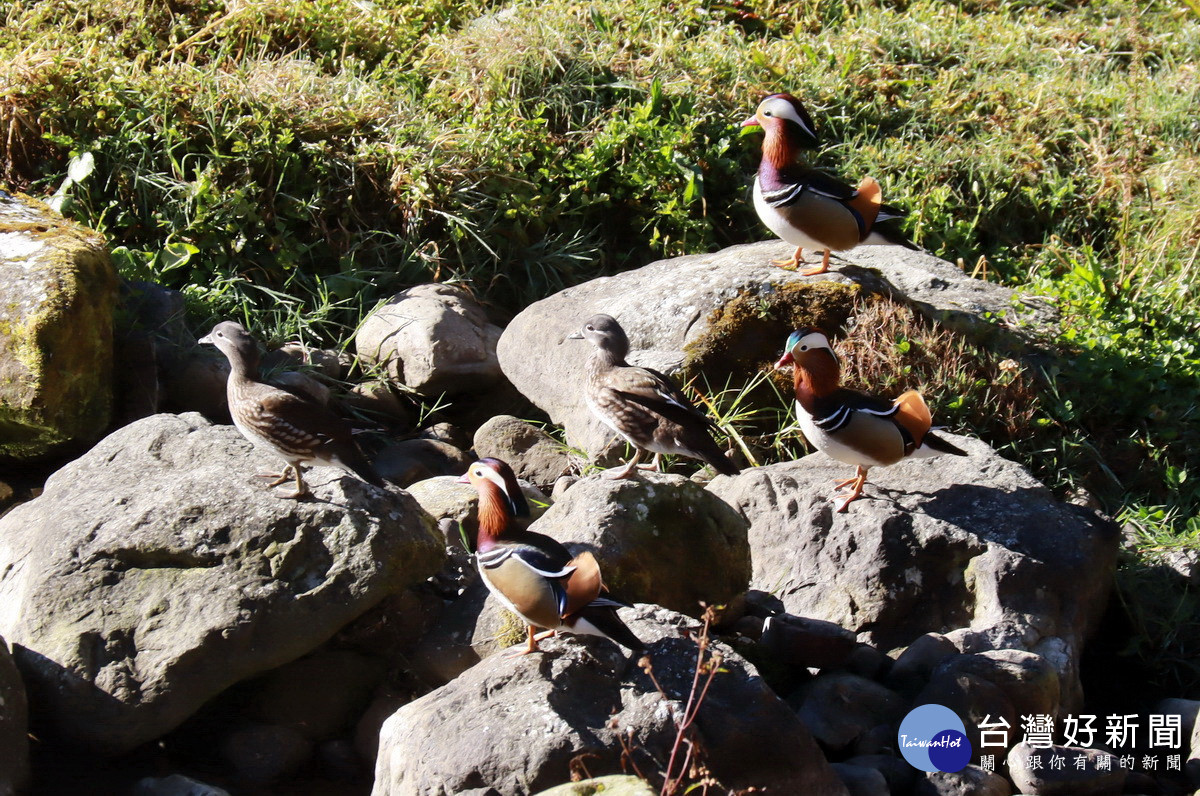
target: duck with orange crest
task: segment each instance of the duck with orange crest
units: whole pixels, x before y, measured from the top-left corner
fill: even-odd
[[[616,610],[629,604],[606,596],[598,564],[590,551],[573,557],[562,544],[545,535],[517,528],[512,521],[515,516],[528,516],[528,507],[512,470],[506,462],[493,458],[484,458],[472,464],[460,481],[472,484],[479,494],[479,525],[475,555],[480,574],[490,593],[528,625],[528,645],[516,654],[539,652],[538,641],[559,631],[605,637],[637,653],[645,646],[619,618]],[[535,634],[536,627],[546,628],[547,633]]]
[[[828,270],[831,251],[847,251],[861,245],[894,244],[916,249],[890,222],[905,217],[905,211],[882,203],[882,193],[878,182],[870,177],[864,177],[856,189],[829,175],[806,167],[799,162],[799,150],[814,147],[818,141],[814,124],[803,104],[789,93],[769,95],[759,104],[754,115],[742,123],[741,127],[761,127],[765,133],[760,166],[753,188],[754,206],[761,221],[780,238],[797,247],[791,258],[772,263],[788,269],[795,269],[803,262],[803,249],[825,252],[820,265],[801,271],[801,275],[816,275]]]
[[[857,467],[856,477],[838,483],[838,488],[849,487],[849,491],[838,496],[842,501],[836,511],[844,513],[850,503],[861,495],[870,467],[892,465],[905,458],[923,458],[946,454],[965,456],[966,452],[932,432],[931,414],[921,395],[915,391],[907,391],[892,402],[840,386],[840,364],[826,336],[812,329],[799,329],[789,336],[784,353],[775,368],[793,365],[797,416],[805,437],[816,449],[837,460]]]

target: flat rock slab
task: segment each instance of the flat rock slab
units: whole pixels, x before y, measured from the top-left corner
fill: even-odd
[[[1068,705],[1078,696],[1078,659],[1083,641],[1105,611],[1117,554],[1118,528],[1091,512],[1059,502],[1022,467],[1001,457],[980,440],[945,434],[970,456],[905,461],[889,468],[873,468],[863,496],[841,514],[835,512],[835,481],[853,475],[853,469],[818,453],[796,461],[747,470],[738,476],[714,480],[708,489],[742,511],[748,520],[753,570],[751,587],[775,594],[790,613],[830,621],[859,633],[859,639],[886,649],[905,646],[927,632],[949,633],[957,646],[967,652],[1010,647],[1038,652],[1052,662],[1066,684]]]
[[[279,468],[279,462],[252,447],[232,426],[214,426],[198,414],[152,416],[113,433],[84,456],[51,476],[42,496],[0,518],[0,634],[9,640],[28,687],[37,730],[102,753],[121,753],[167,732],[227,686],[306,654],[387,595],[420,582],[438,570],[446,553],[431,520],[405,491],[374,488],[335,468],[317,468],[308,475],[315,497],[304,502],[278,498],[252,474]]]
[[[997,318],[1020,319],[1037,327],[1054,323],[1053,313],[1035,299],[1023,304],[1013,290],[969,277],[954,266],[929,255],[896,247],[863,247],[849,253],[826,274],[808,278],[770,265],[770,260],[788,258],[794,248],[776,241],[731,247],[716,253],[673,258],[569,288],[529,306],[507,326],[497,348],[500,366],[513,385],[566,430],[568,443],[595,456],[606,448],[613,434],[590,415],[583,397],[584,366],[592,347],[582,340],[563,340],[597,312],[614,316],[626,330],[631,346],[630,362],[674,375],[700,364],[711,377],[711,347],[733,346],[742,369],[758,357],[764,364],[780,354],[791,322],[801,319],[808,325],[841,325],[853,294],[860,287],[909,304],[942,323],[976,332],[1006,331]],[[713,317],[739,297],[751,296],[764,307],[777,304],[771,324],[753,324],[711,341]]]
[[[697,622],[655,606],[641,605],[621,612],[631,629],[647,642],[654,674],[668,698],[661,696],[645,672],[633,665],[623,677],[624,662],[616,646],[605,640],[561,636],[545,643],[545,653],[520,657],[490,656],[446,685],[401,708],[383,724],[373,795],[493,793],[509,796],[530,793],[569,781],[572,760],[580,755],[593,776],[621,771],[621,734],[634,749],[633,760],[646,771],[657,774],[668,758],[676,733],[673,716],[681,715],[692,684],[697,645],[680,630],[695,633]],[[708,767],[723,784],[733,788],[760,787],[767,793],[846,796],[846,791],[793,711],[769,689],[753,667],[721,642],[712,643],[723,659],[694,725],[705,749]]]
[[[101,236],[68,220],[36,200],[0,191],[0,461],[34,459],[50,455],[72,444],[96,439],[108,425],[112,405],[113,359],[113,316],[117,298],[117,275]]]

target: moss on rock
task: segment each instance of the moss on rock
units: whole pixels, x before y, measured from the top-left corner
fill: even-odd
[[[741,378],[761,368],[764,362],[773,361],[781,352],[788,334],[799,327],[808,326],[831,332],[844,324],[862,299],[863,289],[860,285],[829,281],[765,285],[759,290],[746,289],[709,315],[705,331],[685,347],[684,370],[689,373],[703,372],[711,384],[718,384],[730,375]]]
[[[113,312],[117,296],[117,274],[99,235],[60,217],[43,204],[26,196],[0,196],[0,459],[27,460],[43,456],[64,445],[97,438],[108,425],[112,402]]]

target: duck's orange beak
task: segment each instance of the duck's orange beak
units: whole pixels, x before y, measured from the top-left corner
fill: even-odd
[[[465,484],[470,484],[470,480],[468,475],[469,474],[465,473],[457,479],[456,483]]]
[[[775,369],[780,369],[787,365],[794,364],[794,360],[790,351],[787,351],[775,364]]]
[[[759,121],[755,115],[741,122],[740,127],[744,128],[748,127],[761,126]]]

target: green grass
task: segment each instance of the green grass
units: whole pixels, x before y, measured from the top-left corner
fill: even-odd
[[[125,276],[159,281],[186,292],[198,329],[220,316],[247,320],[267,338],[343,343],[371,307],[404,286],[432,279],[465,283],[501,317],[560,288],[667,256],[768,237],[745,199],[760,140],[736,129],[763,94],[786,89],[807,100],[823,139],[814,163],[854,180],[869,172],[883,183],[886,201],[911,209],[908,231],[924,248],[989,278],[1051,296],[1063,314],[1062,328],[1045,339],[1062,356],[1049,368],[1000,369],[1003,359],[960,347],[902,318],[872,336],[860,324],[845,343],[877,349],[887,367],[870,373],[872,384],[923,386],[940,416],[1020,459],[1061,495],[1085,488],[1138,537],[1143,564],[1163,547],[1200,544],[1200,444],[1195,407],[1200,390],[1200,121],[1200,15],[1193,4],[1170,2],[991,0],[838,0],[675,3],[653,0],[493,5],[485,2],[201,0],[149,5],[126,0],[0,1],[0,180],[12,188],[48,195],[63,187],[63,211],[107,234]],[[65,186],[69,165],[91,156],[95,168]],[[756,456],[794,454],[750,438]],[[733,416],[767,412],[741,398]]]

